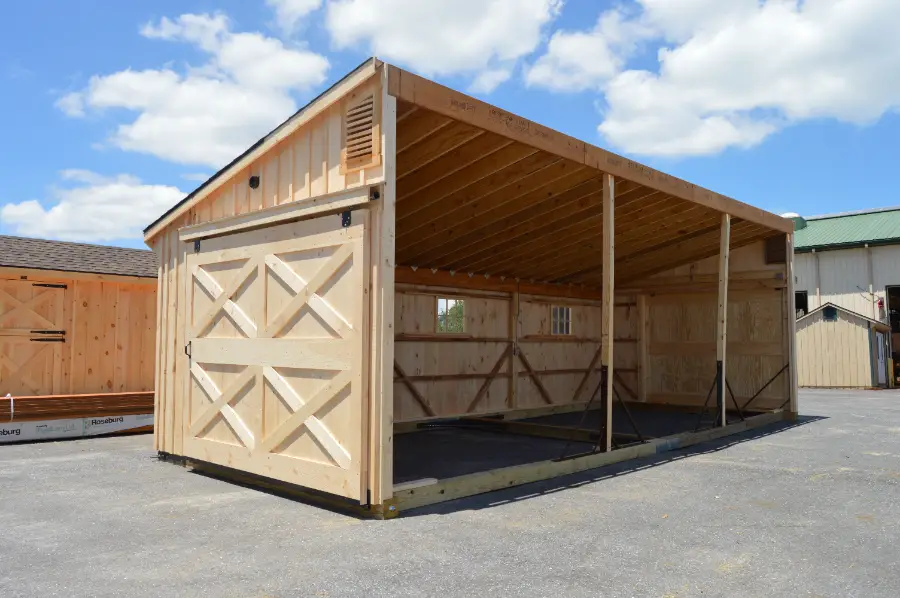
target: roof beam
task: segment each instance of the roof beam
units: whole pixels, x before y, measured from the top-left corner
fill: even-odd
[[[401,99],[485,130],[500,134],[538,149],[584,164],[626,180],[633,181],[695,203],[784,232],[793,232],[792,221],[661,172],[564,134],[393,66],[386,65],[390,82],[389,92]]]

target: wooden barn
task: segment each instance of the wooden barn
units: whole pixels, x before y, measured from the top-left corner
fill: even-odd
[[[796,340],[798,356],[798,385],[804,387],[845,388],[887,388],[890,380],[890,326],[829,302],[821,305],[798,319],[796,325]]]
[[[158,260],[152,251],[7,236],[0,236],[0,423],[0,441],[73,437],[152,426]]]
[[[161,258],[155,444],[162,457],[177,457],[219,473],[311,491],[378,516],[391,516],[399,510],[533,481],[691,444],[797,415],[793,359],[792,222],[637,163],[372,58],[363,64],[241,155],[146,229],[145,240]]]

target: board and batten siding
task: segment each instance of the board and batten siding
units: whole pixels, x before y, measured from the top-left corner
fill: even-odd
[[[796,325],[796,333],[798,368],[798,384],[804,387],[873,387],[872,368],[872,342],[870,334],[870,324],[864,319],[837,309],[837,321],[825,321],[823,312],[819,311],[799,320]]]
[[[795,254],[795,275],[797,279],[794,291],[806,291],[808,295],[808,306],[810,311],[828,302],[879,321],[885,321],[886,313],[877,307],[878,298],[886,305],[885,287],[900,285],[900,245],[887,245],[874,247],[845,249]]]
[[[185,279],[185,244],[179,240],[179,228],[195,225],[352,189],[375,185],[384,182],[383,164],[379,163],[363,168],[347,170],[342,168],[344,124],[344,113],[367,95],[379,96],[381,89],[377,75],[358,85],[355,89],[301,126],[253,162],[224,181],[219,187],[181,216],[167,225],[152,241],[151,245],[160,257],[158,328],[155,408],[157,416],[165,425],[157,426],[154,441],[156,450],[182,455],[183,395],[185,390],[175,381],[181,378],[176,374],[188,365],[185,349]],[[251,176],[259,176],[259,186],[253,190],[249,184]]]

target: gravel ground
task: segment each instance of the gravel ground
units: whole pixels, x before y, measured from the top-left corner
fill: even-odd
[[[366,596],[597,596],[624,597],[761,596],[900,597],[900,391],[801,391],[801,422],[781,425],[663,455],[412,512],[394,521],[361,520],[197,474],[156,459],[147,435],[0,447],[0,596],[194,596],[213,597]]]

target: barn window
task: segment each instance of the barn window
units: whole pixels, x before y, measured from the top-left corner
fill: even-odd
[[[380,117],[376,91],[371,89],[362,93],[348,104],[345,111],[343,121],[343,153],[341,163],[341,172],[345,174],[380,164]]]
[[[569,335],[572,333],[571,326],[571,308],[564,306],[551,306],[551,335]]]
[[[827,306],[823,308],[823,319],[826,321],[833,322],[838,320],[837,308],[832,306]]]
[[[796,291],[795,294],[795,300],[796,318],[798,319],[804,316],[809,313],[808,308],[808,291]]]
[[[461,333],[465,332],[465,303],[463,299],[453,298],[437,297],[437,324],[436,328],[438,333]]]

